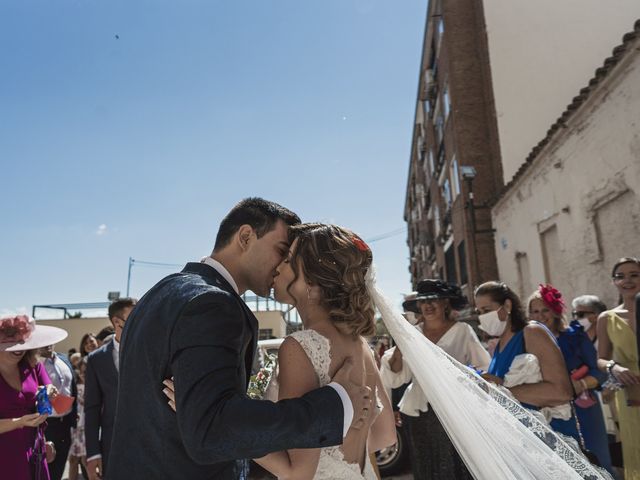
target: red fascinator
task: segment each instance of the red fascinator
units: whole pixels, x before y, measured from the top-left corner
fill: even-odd
[[[356,236],[352,236],[352,240],[355,246],[361,251],[366,252],[370,251],[369,247],[363,240]]]
[[[563,300],[562,295],[557,289],[552,286],[548,284],[545,285],[541,284],[539,286],[539,291],[542,299],[546,306],[552,310],[555,313],[559,315],[564,311],[565,305]]]

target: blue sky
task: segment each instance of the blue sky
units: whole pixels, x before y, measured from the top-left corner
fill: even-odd
[[[3,0],[0,4],[0,43],[3,47],[0,81],[0,154],[2,186],[0,253],[0,313],[29,310],[33,304],[105,301],[108,290],[126,290],[128,258],[180,264],[210,253],[218,223],[232,205],[245,196],[264,196],[295,210],[306,221],[334,222],[351,228],[366,239],[403,227],[403,211],[426,0],[221,1]],[[396,302],[410,288],[406,233],[372,243],[381,285]],[[134,267],[130,293],[139,296],[172,269]]]

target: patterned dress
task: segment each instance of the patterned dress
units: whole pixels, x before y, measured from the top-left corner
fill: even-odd
[[[588,374],[602,383],[606,380],[606,375],[597,368],[597,353],[592,343],[579,322],[573,320],[569,328],[561,332],[558,338],[558,343],[563,354],[569,373],[585,365],[589,368]],[[574,405],[586,449],[595,454],[601,466],[614,475],[612,467],[604,418],[599,399],[592,391],[596,403],[590,407],[584,408]],[[568,425],[568,421],[554,420],[558,425],[551,424],[554,430],[565,433],[562,426]]]
[[[85,431],[84,426],[85,422],[84,415],[84,384],[79,383],[77,386],[77,411],[78,417],[77,426],[71,429],[71,435],[72,441],[69,454],[76,457],[81,457],[86,456],[85,435]]]

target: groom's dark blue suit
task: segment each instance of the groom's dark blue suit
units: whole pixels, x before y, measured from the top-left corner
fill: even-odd
[[[325,447],[342,443],[343,429],[343,407],[337,392],[329,386],[316,390],[301,398],[277,402],[250,400],[245,394],[256,349],[257,320],[241,298],[218,272],[206,264],[188,263],[182,272],[168,276],[155,285],[138,303],[127,320],[120,348],[120,371],[118,401],[107,479],[111,480],[140,479],[235,479],[238,475],[236,459],[257,458],[269,452],[293,448]],[[175,380],[177,414],[171,410],[163,393],[162,380],[173,376]]]

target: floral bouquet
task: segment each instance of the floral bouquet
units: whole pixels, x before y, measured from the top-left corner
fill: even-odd
[[[275,369],[277,361],[275,355],[267,354],[265,357],[264,366],[254,375],[250,377],[247,393],[248,396],[253,399],[259,400],[263,399],[265,393]]]

